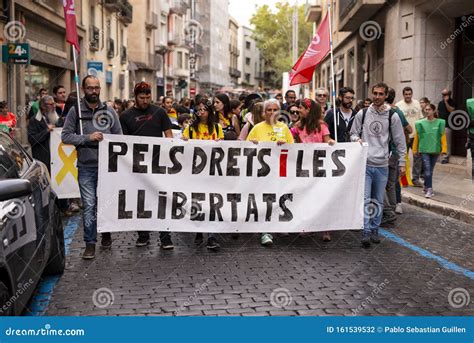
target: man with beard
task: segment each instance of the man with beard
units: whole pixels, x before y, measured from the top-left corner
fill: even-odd
[[[125,135],[161,137],[173,138],[172,127],[172,123],[164,109],[151,104],[151,85],[145,82],[140,82],[134,86],[135,102],[134,107],[123,112],[120,118],[122,128]],[[138,238],[136,242],[136,247],[143,247],[149,245],[150,233],[147,231],[138,231]],[[166,250],[174,248],[169,232],[160,232],[161,248]]]
[[[352,108],[355,93],[353,89],[349,87],[344,87],[339,90],[339,95],[338,95],[340,106],[336,110],[336,118],[334,118],[333,110],[331,109],[328,111],[324,119],[327,124],[329,128],[330,134],[331,139],[335,139],[335,134],[334,119],[338,120],[337,127],[337,142],[350,142],[350,132],[352,125],[356,112]]]
[[[82,202],[84,207],[83,218],[84,226],[84,240],[87,245],[82,257],[84,259],[93,259],[95,256],[95,246],[97,238],[97,192],[98,170],[98,148],[99,142],[103,140],[103,134],[122,134],[122,130],[116,113],[113,108],[109,107],[100,101],[100,83],[98,79],[91,75],[87,75],[82,82],[82,89],[84,93],[84,97],[81,101],[80,108],[80,115],[76,104],[72,107],[66,117],[66,121],[62,133],[62,140],[64,144],[71,144],[76,146],[77,154],[78,180]],[[110,233],[103,233],[101,243],[102,247],[107,248],[111,247],[112,242]],[[80,126],[80,120],[82,123],[82,133]]]
[[[33,158],[34,158],[44,163],[50,172],[50,135],[58,120],[58,116],[55,110],[55,103],[52,96],[46,95],[39,100],[39,111],[29,120],[28,127],[28,140],[31,146]]]

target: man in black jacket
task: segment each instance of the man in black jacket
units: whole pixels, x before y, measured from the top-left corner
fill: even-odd
[[[344,87],[339,90],[338,99],[339,97],[340,106],[336,110],[336,120],[339,119],[337,126],[337,142],[350,142],[350,132],[354,118],[355,114],[356,114],[352,107],[353,102],[355,93],[353,89],[349,87]],[[329,109],[324,119],[329,127],[330,135],[331,139],[335,139],[334,114],[332,109]]]

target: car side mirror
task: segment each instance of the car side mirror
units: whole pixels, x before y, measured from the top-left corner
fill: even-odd
[[[32,188],[31,184],[28,180],[18,179],[8,179],[6,180],[0,180],[0,201],[4,201],[12,199],[32,195]]]

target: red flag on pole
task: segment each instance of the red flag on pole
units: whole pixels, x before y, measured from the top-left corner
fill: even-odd
[[[299,58],[289,73],[290,83],[291,86],[298,84],[311,82],[312,76],[316,67],[324,58],[330,50],[330,37],[328,16],[327,14],[321,23],[316,35],[312,40],[308,47]]]
[[[66,27],[66,41],[74,46],[77,52],[80,51],[78,38],[77,31],[76,19],[74,7],[74,0],[63,0],[64,11]]]

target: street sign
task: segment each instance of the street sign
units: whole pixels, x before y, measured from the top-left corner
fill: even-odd
[[[28,43],[10,43],[2,45],[2,63],[23,64],[30,64],[30,52]]]
[[[93,75],[93,76],[97,77],[101,76],[98,74],[103,72],[103,62],[97,61],[88,61],[87,64],[87,71],[89,75]]]

